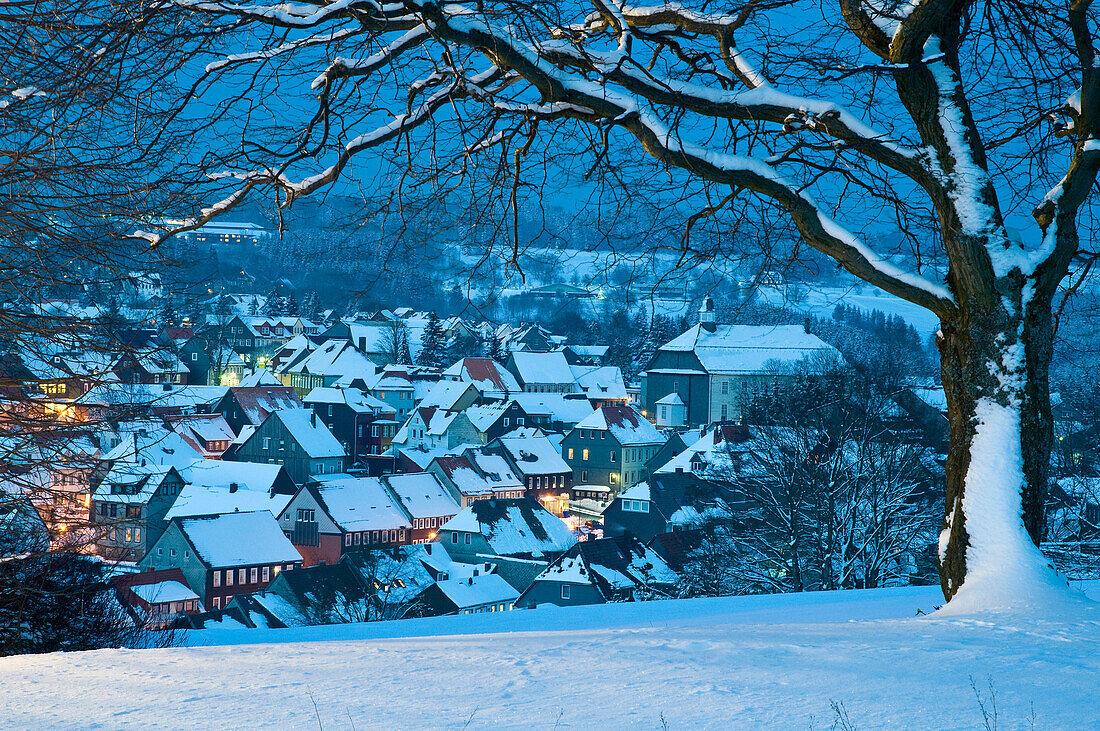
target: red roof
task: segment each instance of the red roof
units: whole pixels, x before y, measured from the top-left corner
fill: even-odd
[[[489,381],[498,389],[507,392],[509,387],[502,377],[497,363],[489,358],[468,357],[463,360],[463,366],[472,381],[479,382]]]
[[[292,388],[287,386],[259,386],[255,387],[236,387],[229,390],[253,425],[259,425],[271,412],[284,409],[305,408],[305,405]]]
[[[473,465],[466,456],[440,456],[435,459],[436,462],[448,477],[453,478],[455,471],[459,469],[464,468],[476,471]]]

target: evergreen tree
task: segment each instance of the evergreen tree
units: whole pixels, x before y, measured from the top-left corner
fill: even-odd
[[[312,320],[317,317],[319,306],[318,307],[317,295],[315,291],[309,291],[301,304],[300,312],[300,316]]]
[[[412,364],[412,358],[410,352],[407,328],[403,327],[398,330],[399,347],[397,363],[401,364]]]
[[[442,367],[446,358],[446,337],[439,318],[433,310],[429,315],[423,338],[421,349],[416,360],[417,364],[432,367]]]
[[[293,292],[291,292],[289,296],[284,299],[283,315],[296,317],[300,316],[300,311],[299,304]]]

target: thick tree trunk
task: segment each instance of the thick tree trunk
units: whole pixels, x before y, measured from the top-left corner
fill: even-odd
[[[946,472],[946,518],[939,545],[941,585],[945,598],[952,600],[961,592],[970,595],[975,605],[1010,600],[1014,592],[1024,601],[1038,588],[1058,582],[1037,549],[1044,527],[1044,511],[1052,436],[1048,374],[1052,350],[1051,301],[1034,294],[1034,287],[1016,273],[997,281],[995,292],[987,296],[961,300],[957,317],[942,324],[939,346],[950,428],[950,440]]]

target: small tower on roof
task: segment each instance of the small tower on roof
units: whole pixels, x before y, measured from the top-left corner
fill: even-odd
[[[702,329],[712,333],[716,331],[715,307],[712,297],[708,295],[705,298],[699,310],[699,323]]]

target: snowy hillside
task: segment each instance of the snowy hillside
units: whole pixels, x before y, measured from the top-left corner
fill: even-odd
[[[936,587],[608,605],[291,630],[202,632],[189,639],[209,646],[146,651],[113,651],[0,659],[0,725],[25,728],[68,727],[130,728],[147,727],[248,728],[263,724],[284,728],[404,728],[589,727],[598,720],[608,727],[831,728],[835,717],[832,702],[839,702],[856,728],[983,728],[982,713],[970,683],[972,678],[989,712],[991,684],[1000,728],[1085,728],[1095,724],[1100,685],[1100,610],[1043,619],[917,617],[940,601]]]

